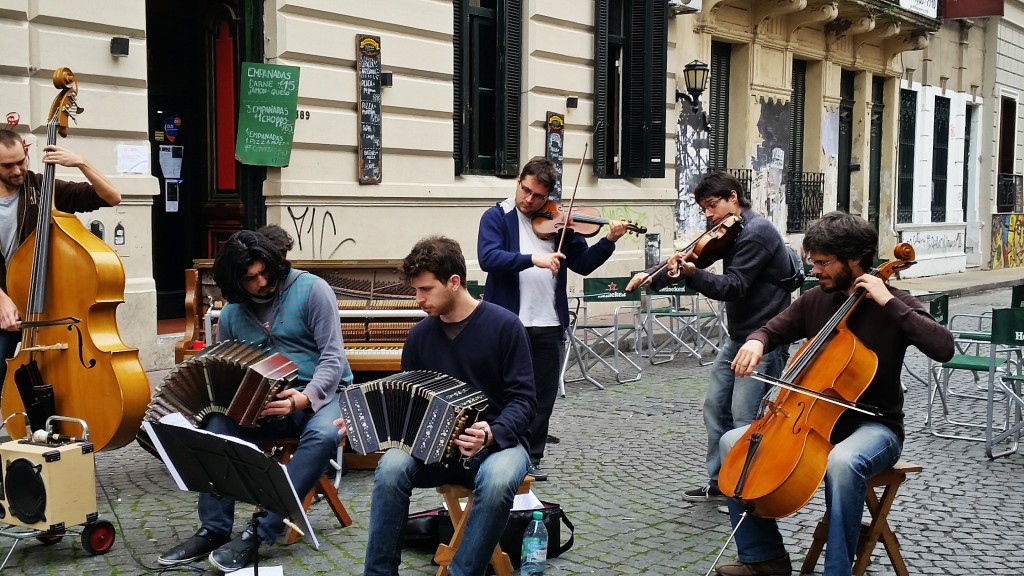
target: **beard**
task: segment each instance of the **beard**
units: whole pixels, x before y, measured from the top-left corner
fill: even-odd
[[[0,185],[2,185],[10,190],[15,190],[21,187],[25,183],[26,175],[24,172],[20,175],[15,177],[9,177],[0,175]]]
[[[828,293],[839,291],[844,291],[848,289],[853,285],[854,279],[852,271],[848,263],[842,261],[842,268],[838,273],[829,275],[831,281],[829,286],[821,285],[822,290]]]

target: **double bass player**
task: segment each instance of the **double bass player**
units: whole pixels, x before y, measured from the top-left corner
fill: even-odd
[[[876,253],[877,233],[872,225],[860,217],[841,212],[830,212],[809,226],[802,245],[813,267],[812,271],[820,286],[803,294],[789,308],[749,335],[731,363],[737,376],[750,376],[765,353],[804,338],[813,338],[857,289],[864,291],[864,297],[846,319],[847,329],[877,357],[877,368],[857,402],[874,407],[877,414],[871,416],[849,409],[842,412],[832,429],[825,478],[826,515],[829,527],[823,573],[829,576],[850,575],[861,527],[867,479],[891,468],[900,458],[904,437],[904,396],[900,379],[906,349],[912,344],[933,360],[946,361],[955,353],[952,334],[935,321],[913,296],[887,285],[882,279],[869,273]],[[721,576],[791,575],[792,567],[775,520],[749,515],[739,522],[744,507],[739,501],[729,499],[730,520],[736,529],[738,561],[719,564],[714,569]],[[721,453],[727,455],[744,435],[746,427],[729,431],[721,439]],[[759,450],[772,449],[763,443]]]
[[[19,134],[9,129],[0,129],[0,249],[4,253],[0,264],[0,341],[0,385],[2,387],[6,370],[6,359],[12,358],[21,336],[20,312],[7,293],[7,264],[17,249],[36,228],[42,175],[28,170],[28,147]],[[50,145],[43,148],[43,163],[78,168],[89,182],[81,183],[54,180],[54,202],[57,209],[64,212],[88,212],[99,208],[118,205],[122,199],[120,193],[106,177],[81,156],[59,146]]]

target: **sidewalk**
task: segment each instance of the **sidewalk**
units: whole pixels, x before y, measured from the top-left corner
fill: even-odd
[[[960,273],[907,279],[898,279],[889,281],[893,286],[907,291],[918,292],[939,292],[947,294],[952,298],[1000,288],[1004,288],[1019,284],[1024,284],[1024,268],[1007,268],[995,270],[972,270]]]

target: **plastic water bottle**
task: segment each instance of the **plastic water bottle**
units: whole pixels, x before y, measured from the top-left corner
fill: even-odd
[[[543,521],[543,513],[538,510],[533,512],[533,518],[529,524],[523,537],[521,574],[525,576],[530,575],[542,575],[546,567],[548,540],[548,533]]]

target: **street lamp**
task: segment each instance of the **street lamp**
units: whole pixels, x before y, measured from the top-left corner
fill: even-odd
[[[689,103],[694,114],[703,114],[702,105],[700,101],[700,96],[706,87],[710,69],[708,65],[698,60],[695,60],[684,66],[683,74],[686,92],[676,91],[676,96],[678,100],[682,100]]]

